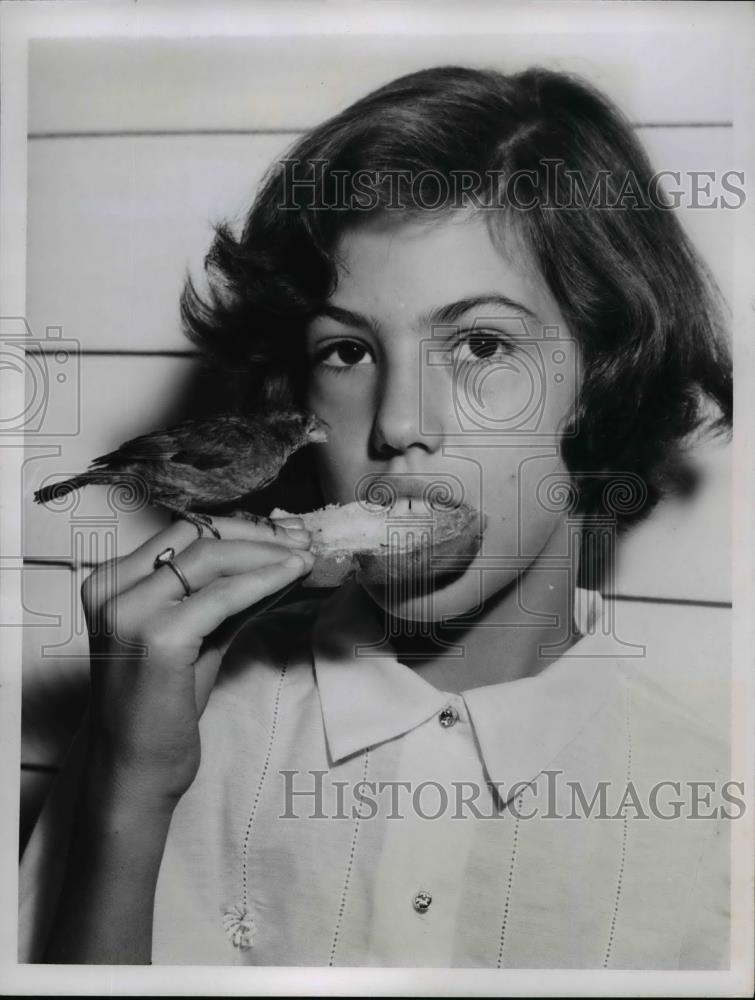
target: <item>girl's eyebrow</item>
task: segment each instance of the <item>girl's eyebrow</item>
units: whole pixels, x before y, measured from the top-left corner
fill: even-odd
[[[377,335],[377,324],[374,320],[359,313],[332,304],[324,303],[320,305],[312,318],[316,319],[322,316],[331,318],[344,325],[370,332]]]
[[[491,306],[505,309],[530,318],[539,322],[538,318],[534,312],[522,304],[499,293],[487,293],[481,295],[465,298],[443,306],[422,317],[423,323],[427,325],[453,323],[467,312],[475,308]]]
[[[467,297],[436,308],[420,316],[420,326],[429,326],[453,323],[467,312],[475,308],[491,306],[508,310],[540,322],[536,314],[524,305],[498,293],[486,293],[477,296]],[[356,312],[332,304],[324,303],[318,307],[313,319],[323,316],[329,317],[344,325],[376,334],[378,325],[374,319]]]

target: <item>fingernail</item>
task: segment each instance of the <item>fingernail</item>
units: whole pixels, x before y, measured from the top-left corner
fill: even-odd
[[[283,528],[304,528],[304,521],[299,517],[293,514],[289,517],[271,517],[270,519],[273,524],[278,524]]]
[[[306,550],[301,552],[293,554],[285,561],[284,566],[291,568],[300,568],[310,569],[314,561],[314,556]]]
[[[286,527],[286,532],[294,541],[306,542],[311,539],[311,532],[305,529],[296,527]]]

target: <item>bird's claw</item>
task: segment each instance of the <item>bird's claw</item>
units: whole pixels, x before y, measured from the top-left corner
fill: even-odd
[[[219,532],[215,527],[210,516],[204,514],[185,512],[174,512],[173,516],[173,520],[182,519],[192,524],[196,527],[199,537],[203,537],[205,527],[209,530],[216,539],[221,540],[221,536]]]
[[[238,509],[233,512],[231,516],[248,521],[254,524],[261,525],[271,528],[274,534],[280,530],[280,526],[271,518],[263,515],[258,515],[246,510]]]

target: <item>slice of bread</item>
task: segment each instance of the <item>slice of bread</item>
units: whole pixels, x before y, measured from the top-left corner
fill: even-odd
[[[353,575],[368,584],[384,584],[392,580],[413,581],[420,586],[456,575],[466,567],[479,550],[485,517],[467,504],[432,511],[420,502],[411,506],[400,502],[391,508],[375,504],[354,502],[344,505],[332,504],[314,511],[293,516],[280,509],[273,510],[270,517],[299,516],[313,536],[312,549],[316,561],[312,570],[302,581],[304,587],[337,587]]]

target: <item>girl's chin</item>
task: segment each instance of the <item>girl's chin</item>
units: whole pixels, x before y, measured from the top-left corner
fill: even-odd
[[[397,582],[387,586],[379,586],[362,583],[363,589],[367,592],[378,607],[395,617],[403,620],[421,622],[439,621],[445,618],[472,614],[479,611],[485,598],[482,583],[483,573],[471,565],[464,573],[447,583],[434,587],[410,588]]]

